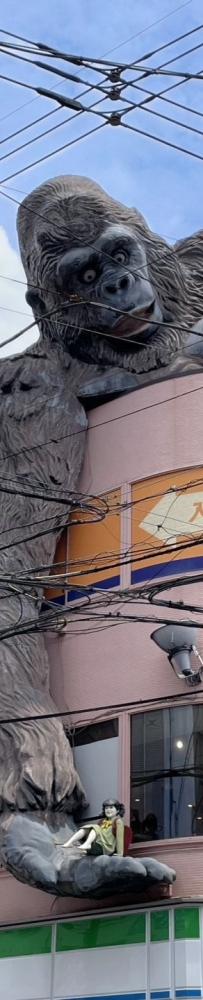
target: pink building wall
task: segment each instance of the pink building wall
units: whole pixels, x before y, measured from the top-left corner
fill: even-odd
[[[128,484],[165,472],[203,465],[202,425],[203,421],[203,379],[200,375],[158,384],[128,395],[95,410],[89,415],[88,445],[79,487],[83,493],[102,494],[122,485],[126,493]],[[100,632],[89,635],[89,624],[83,624],[81,636],[81,625],[75,621],[60,638],[55,636],[49,641],[52,693],[60,708],[78,710],[90,707],[93,711],[96,707],[149,698],[158,698],[183,693],[183,684],[175,676],[167,660],[149,638],[154,625],[119,622],[118,626]],[[184,597],[185,601],[203,603],[203,582],[190,586],[188,576],[188,585],[182,594],[179,589],[167,596],[177,599]],[[121,587],[130,587],[130,564],[121,570]],[[127,535],[129,523],[128,511],[124,518],[126,548],[131,539]],[[198,648],[203,654],[203,632],[198,632]],[[165,611],[159,614],[164,620],[171,617],[171,612]],[[131,604],[127,610],[130,615],[136,612],[136,608]],[[158,608],[152,607],[150,613],[159,616]],[[181,613],[174,613],[174,618],[180,619]],[[146,606],[141,606],[140,613],[145,613]]]
[[[202,429],[203,425],[203,387],[201,374],[178,379],[142,389],[96,409],[90,413],[87,449],[79,487],[83,493],[103,494],[121,485],[126,496],[129,484],[159,474],[203,465]],[[88,708],[84,721],[104,717],[107,706],[131,701],[133,711],[140,710],[142,702],[152,698],[156,700],[179,695],[181,700],[187,688],[175,675],[165,656],[151,641],[150,634],[157,625],[120,622],[113,628],[106,627],[99,633],[88,633],[89,623],[83,624],[81,636],[81,625],[75,621],[62,635],[49,635],[48,644],[51,667],[51,691],[59,710],[69,712],[68,721],[84,720],[83,709]],[[9,874],[1,872],[0,923],[17,919],[26,920],[54,917],[71,912],[98,908],[98,904],[54,898],[16,882]],[[189,840],[160,841],[132,847],[133,854],[151,855],[163,860],[177,870],[177,881],[173,887],[173,897],[203,897],[202,837]],[[120,714],[120,797],[125,801],[128,821],[129,815],[129,713],[127,709]],[[203,582],[191,587],[188,576],[188,584],[183,593],[175,590],[175,599],[182,598],[190,603],[203,604]],[[123,545],[130,546],[129,519],[124,514],[122,527]],[[121,587],[130,587],[130,565],[122,568]],[[191,700],[203,702],[203,684],[191,696]],[[199,629],[197,643],[199,651],[203,656],[203,631]],[[137,609],[131,603],[126,609],[132,617]],[[150,607],[145,605],[138,610],[149,615]],[[166,621],[172,612],[164,610],[161,616]],[[159,618],[158,609],[152,608],[150,612]],[[172,615],[179,620],[182,612]]]
[[[199,375],[158,384],[128,395],[97,409],[89,415],[88,445],[79,487],[83,493],[102,494],[122,485],[126,495],[129,484],[155,475],[202,465],[203,453],[201,428],[203,417],[203,378]],[[75,621],[60,638],[52,638],[49,644],[51,664],[52,692],[60,708],[78,711],[78,716],[72,716],[71,722],[84,719],[79,710],[92,709],[85,716],[85,722],[97,717],[105,716],[105,707],[125,702],[140,703],[131,710],[140,712],[141,702],[154,698],[154,707],[160,707],[159,699],[180,696],[179,704],[183,703],[183,694],[190,691],[175,675],[166,657],[149,638],[156,625],[121,622],[113,628],[104,627],[102,631],[89,634],[89,623],[81,625]],[[173,889],[173,896],[203,895],[203,866],[198,863],[202,856],[203,845],[202,838],[155,842],[132,847],[133,854],[151,854],[176,868],[178,877]],[[129,747],[130,714],[128,710],[120,715],[120,795],[126,806],[126,814],[129,821],[130,770]],[[175,600],[182,599],[189,603],[203,605],[203,581],[191,586],[188,578],[188,584],[182,593],[180,587],[166,596]],[[171,616],[171,611],[143,605],[138,611],[167,621]],[[121,571],[121,586],[130,587],[130,564]],[[124,514],[123,531],[126,547],[130,544],[129,521]],[[190,701],[203,702],[203,684],[191,696]],[[197,647],[203,657],[203,630],[197,632]],[[186,612],[174,611],[172,617],[179,619],[187,617]],[[130,604],[125,610],[131,617],[138,609]],[[58,666],[56,671],[56,651],[60,647]],[[195,616],[202,626],[203,620],[200,614]]]

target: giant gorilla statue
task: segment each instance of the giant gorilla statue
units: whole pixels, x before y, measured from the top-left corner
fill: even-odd
[[[0,446],[1,478],[1,523],[0,568],[1,578],[0,629],[4,636],[0,646],[0,719],[4,720],[0,727],[0,852],[3,863],[17,878],[55,894],[100,897],[123,891],[141,891],[143,886],[160,880],[173,881],[175,872],[149,858],[139,860],[117,857],[81,857],[76,846],[67,850],[62,846],[75,828],[75,811],[86,806],[85,793],[74,767],[71,750],[61,722],[56,718],[45,718],[56,710],[49,693],[49,668],[42,636],[34,630],[42,598],[38,581],[33,599],[22,584],[22,573],[52,563],[61,521],[60,497],[67,497],[66,513],[71,506],[71,491],[75,490],[83,459],[87,421],[84,405],[103,399],[153,380],[198,370],[202,367],[201,335],[191,333],[203,314],[203,292],[201,258],[202,233],[171,247],[150,231],[141,215],[108,197],[96,184],[83,178],[66,176],[49,181],[28,196],[19,208],[18,231],[21,254],[27,278],[27,300],[31,305],[41,333],[39,342],[23,354],[2,361],[0,371],[1,441]],[[33,632],[11,635],[16,622],[22,625],[33,618]],[[19,599],[17,582],[20,577],[22,592]],[[47,532],[47,519],[56,532]],[[14,721],[37,715],[30,721]]]

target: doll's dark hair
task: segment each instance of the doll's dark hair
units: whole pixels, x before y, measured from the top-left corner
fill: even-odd
[[[105,814],[105,808],[108,806],[115,806],[121,818],[124,816],[125,812],[125,808],[123,804],[117,800],[113,799],[108,799],[103,802],[102,807],[102,815],[104,818]]]

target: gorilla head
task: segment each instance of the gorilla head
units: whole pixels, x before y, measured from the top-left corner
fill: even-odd
[[[189,270],[179,259],[177,249],[167,245],[164,240],[152,233],[137,210],[127,208],[110,197],[93,181],[81,177],[63,176],[49,181],[40,186],[23,201],[18,213],[18,231],[21,254],[28,281],[27,300],[32,307],[43,337],[60,342],[71,355],[92,364],[113,365],[138,373],[167,365],[187,339],[187,332],[202,314],[202,304],[194,294]]]

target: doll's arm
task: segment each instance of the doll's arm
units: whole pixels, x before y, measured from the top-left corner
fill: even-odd
[[[121,818],[116,819],[116,853],[121,856],[125,855],[124,854],[124,826],[123,822]]]

